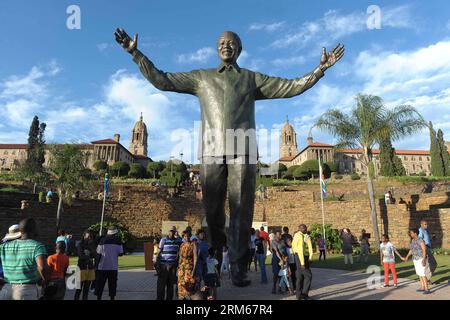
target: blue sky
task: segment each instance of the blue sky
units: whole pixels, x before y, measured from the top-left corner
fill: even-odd
[[[290,99],[258,102],[256,115],[260,141],[259,146],[265,163],[278,158],[278,132],[287,115],[297,131],[299,148],[303,147],[312,123],[328,108],[337,107],[345,111],[351,108],[356,93],[363,92],[381,96],[388,107],[403,104],[412,104],[450,140],[450,1],[436,1],[290,1],[170,1],[166,0],[138,1],[18,1],[3,2],[0,14],[0,27],[5,33],[0,39],[0,143],[25,143],[32,116],[36,114],[48,124],[47,142],[85,142],[112,137],[116,132],[121,134],[121,142],[128,148],[131,129],[142,111],[149,130],[149,156],[158,160],[183,152],[187,161],[196,161],[196,146],[193,138],[200,115],[198,103],[194,97],[158,91],[145,81],[128,54],[115,43],[113,33],[116,27],[123,27],[130,34],[139,33],[139,48],[161,69],[167,71],[182,71],[216,66],[219,62],[214,48],[218,35],[225,30],[232,30],[240,34],[244,49],[239,61],[241,66],[271,75],[292,78],[310,71],[319,63],[322,45],[331,48],[340,41],[346,45],[346,55],[316,86],[301,96]],[[424,149],[429,148],[428,131],[394,143],[397,148]],[[81,30],[69,30],[66,26],[67,6],[77,4],[81,11]],[[381,29],[367,29],[367,7],[373,4],[381,7]],[[314,140],[332,143],[334,138],[313,129]]]

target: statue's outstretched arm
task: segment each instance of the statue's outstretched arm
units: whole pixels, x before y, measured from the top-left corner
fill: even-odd
[[[116,41],[129,53],[133,56],[133,60],[138,64],[141,72],[147,80],[153,84],[157,88],[164,91],[172,91],[182,93],[195,94],[196,92],[198,80],[198,71],[172,73],[164,72],[156,68],[152,62],[143,54],[138,50],[137,45],[138,36],[136,33],[132,40],[123,29],[118,28],[115,33]]]
[[[344,54],[345,49],[344,46],[339,44],[331,52],[327,54],[326,49],[323,48],[320,65],[311,72],[301,77],[294,79],[286,79],[268,76],[260,73],[255,73],[255,79],[257,91],[255,95],[257,100],[266,99],[287,98],[299,95],[313,86],[323,77],[325,71],[341,59]]]

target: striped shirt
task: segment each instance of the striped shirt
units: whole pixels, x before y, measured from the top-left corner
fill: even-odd
[[[41,279],[37,269],[36,257],[41,256],[47,256],[46,250],[44,245],[32,239],[28,239],[26,240],[18,240],[10,241],[0,245],[0,262],[3,268],[4,278],[7,283],[16,284],[36,283]]]
[[[180,238],[176,238],[172,239],[165,237],[160,242],[159,247],[161,251],[161,260],[160,260],[162,264],[176,264],[178,252],[182,241]]]

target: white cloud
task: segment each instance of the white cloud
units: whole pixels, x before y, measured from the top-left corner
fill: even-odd
[[[379,95],[391,99],[397,99],[401,97],[404,99],[413,99],[414,97],[428,94],[447,89],[450,82],[450,57],[448,53],[450,50],[450,41],[442,41],[430,46],[411,51],[398,53],[390,52],[371,52],[365,51],[360,53],[355,64],[356,76],[361,80],[365,81],[364,91]]]
[[[44,77],[45,73],[41,69],[37,67],[33,67],[27,75],[21,77],[16,75],[12,76],[4,81],[1,85],[2,90],[0,94],[0,98],[13,98],[19,96],[24,97],[32,97],[41,96],[46,94],[46,84],[38,81]]]
[[[294,46],[301,49],[311,42],[317,43],[322,46],[327,46],[340,39],[356,33],[368,30],[366,24],[368,16],[365,11],[358,11],[347,14],[342,14],[336,10],[330,10],[325,13],[323,17],[313,21],[305,21],[302,25],[295,27],[283,37],[274,41],[271,46],[278,48],[284,48]],[[406,28],[413,27],[409,12],[410,10],[408,6],[400,6],[396,7],[387,7],[381,9],[381,26],[393,28]]]
[[[0,105],[0,117],[4,119],[8,119],[9,123],[17,127],[24,128],[29,127],[30,124],[35,112],[41,107],[37,102],[25,99],[19,99],[7,103],[4,105]]]
[[[413,19],[411,15],[409,6],[403,5],[404,6],[392,7],[387,7],[381,10],[381,27],[404,28],[416,28],[417,20],[413,22]]]
[[[2,88],[0,99],[0,118],[4,119],[0,132],[0,143],[25,143],[29,126],[34,115],[38,115],[40,120],[47,123],[46,138],[48,142],[88,142],[99,139],[111,138],[115,132],[121,134],[121,143],[127,148],[130,140],[131,130],[142,112],[149,131],[149,148],[150,156],[157,159],[163,159],[165,155],[171,153],[170,133],[175,129],[192,126],[184,115],[193,113],[192,99],[172,93],[163,93],[156,89],[140,75],[120,70],[113,74],[105,84],[103,92],[97,100],[87,102],[79,101],[73,101],[63,96],[59,96],[53,86],[55,81],[52,77],[61,71],[56,65],[50,64],[44,68],[34,66],[26,76],[12,76],[1,82]],[[25,90],[28,85],[35,95],[31,95]],[[21,132],[12,136],[9,132]]]
[[[97,44],[97,49],[101,52],[102,52],[109,48],[111,46],[107,43],[101,43]]]
[[[265,61],[262,59],[257,58],[253,58],[251,54],[247,51],[243,50],[240,55],[237,61],[238,65],[241,67],[249,69],[255,71],[260,71],[261,67],[264,65]]]
[[[216,54],[216,50],[211,47],[203,47],[192,53],[188,53],[180,54],[177,57],[177,62],[181,64],[183,64],[198,63],[203,64],[209,61],[211,57],[212,57]]]
[[[272,61],[271,63],[275,66],[277,67],[288,68],[295,66],[299,66],[304,64],[306,60],[305,57],[301,56],[292,56],[294,57],[284,58],[278,58]]]
[[[279,22],[269,23],[254,23],[249,26],[249,31],[260,31],[273,32],[278,30],[284,26],[285,22],[283,21]]]

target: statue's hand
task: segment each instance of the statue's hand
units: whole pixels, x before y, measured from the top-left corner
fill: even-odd
[[[326,49],[327,48],[323,47],[322,52],[322,54],[320,62],[320,68],[324,71],[332,66],[338,61],[341,59],[344,54],[345,49],[344,45],[338,44],[331,52],[327,54]]]
[[[138,34],[135,34],[133,39],[121,28],[117,28],[115,33],[114,33],[116,41],[124,48],[127,52],[132,53],[137,49]]]

